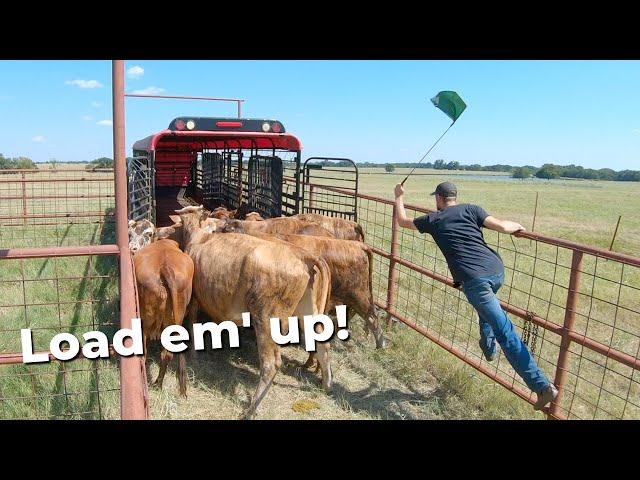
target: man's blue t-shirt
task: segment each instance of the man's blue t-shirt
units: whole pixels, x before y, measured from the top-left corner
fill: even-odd
[[[499,274],[503,272],[504,267],[499,254],[487,245],[482,234],[482,226],[485,219],[490,215],[478,205],[460,204],[447,207],[440,211],[434,212],[414,219],[414,224],[420,233],[430,233],[445,257],[454,281],[459,282],[464,282],[477,277]]]

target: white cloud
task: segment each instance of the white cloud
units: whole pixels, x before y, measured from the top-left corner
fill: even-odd
[[[127,72],[128,77],[132,79],[137,79],[141,78],[144,74],[144,69],[141,67],[136,65],[128,69]]]
[[[94,118],[92,116],[88,115],[83,115],[82,118],[84,121],[90,121]]]
[[[69,80],[65,82],[65,84],[78,86],[79,88],[86,89],[90,89],[101,88],[103,85],[96,80],[89,80],[78,79],[74,80]]]
[[[94,102],[91,102],[91,106],[95,108],[98,108],[102,106],[102,103],[96,101],[92,101]]]
[[[45,137],[41,135],[38,135],[34,137],[33,136],[32,141],[40,143],[45,141]]]
[[[134,94],[147,95],[158,95],[166,91],[165,90],[165,89],[153,86],[151,86],[144,89],[136,90],[135,89],[132,93]]]
[[[112,126],[112,120],[102,120],[97,122],[98,125],[107,126]]]

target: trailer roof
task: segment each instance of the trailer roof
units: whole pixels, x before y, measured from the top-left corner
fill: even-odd
[[[222,148],[238,148],[279,149],[299,151],[303,148],[298,138],[291,134],[285,133],[285,129],[282,123],[276,120],[268,119],[193,117],[182,116],[172,120],[167,129],[138,141],[134,144],[133,149],[142,151],[163,150],[194,150]]]
[[[161,150],[192,150],[232,148],[282,149],[283,150],[298,151],[302,150],[302,145],[298,138],[291,134],[283,134],[248,132],[200,131],[178,131],[164,130],[134,143],[133,150],[150,151]]]

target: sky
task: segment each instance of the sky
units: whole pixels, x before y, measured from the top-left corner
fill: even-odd
[[[303,142],[303,158],[313,156],[346,157],[358,162],[417,162],[451,121],[428,100],[441,90],[456,90],[469,107],[425,161],[440,159],[468,164],[540,165],[547,163],[582,165],[587,168],[640,169],[640,61],[303,61],[166,61],[126,60],[126,92],[242,98],[244,117],[277,119]],[[111,61],[0,61],[0,151],[5,157],[26,156],[40,162],[54,158],[60,161],[90,160],[103,156],[112,157]],[[128,156],[135,141],[167,127],[172,119],[179,116],[235,117],[236,104],[198,101],[126,98],[126,143]]]

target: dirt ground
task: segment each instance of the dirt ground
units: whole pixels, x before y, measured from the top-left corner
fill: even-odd
[[[332,394],[326,394],[320,386],[320,374],[303,368],[308,353],[299,346],[283,347],[283,366],[269,392],[258,408],[256,419],[425,419],[442,418],[431,408],[441,395],[434,377],[425,372],[425,381],[410,387],[402,383],[371,357],[374,345],[373,338],[364,339],[361,332],[355,332],[356,337],[344,342],[334,338],[332,345],[332,365],[334,376],[334,386]],[[162,390],[150,386],[152,418],[160,419],[239,419],[258,381],[259,366],[254,334],[252,330],[241,329],[240,348],[227,348],[194,352],[187,361],[188,383],[188,399],[179,396],[175,374],[177,363],[175,357],[167,372]],[[157,376],[160,345],[150,346],[149,374],[151,383]]]

